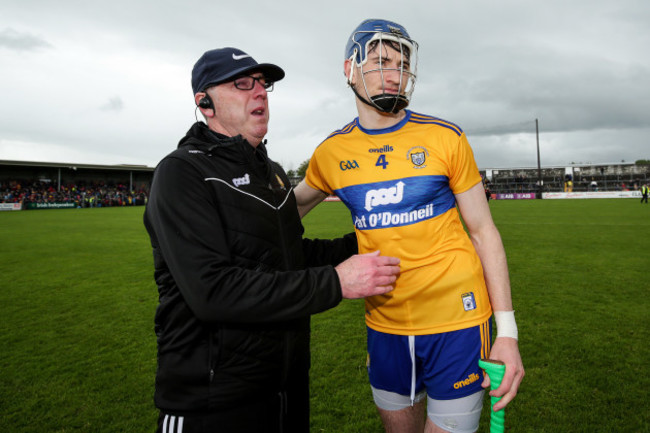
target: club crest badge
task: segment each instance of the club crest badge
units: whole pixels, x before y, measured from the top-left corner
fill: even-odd
[[[464,310],[467,311],[475,310],[477,307],[476,308],[476,303],[474,295],[472,292],[468,292],[461,295],[462,300],[463,304]]]
[[[417,169],[426,168],[426,159],[428,155],[428,151],[423,147],[418,146],[410,149],[407,153],[407,158],[414,164],[413,168]]]

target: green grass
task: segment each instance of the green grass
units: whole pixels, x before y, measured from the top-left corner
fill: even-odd
[[[0,302],[2,309],[0,326],[0,431],[25,432],[102,432],[153,431],[156,415],[151,399],[153,392],[152,379],[155,372],[155,340],[153,322],[157,293],[153,282],[151,250],[141,220],[143,208],[115,208],[0,212],[1,265]]]
[[[143,207],[0,212],[0,306],[0,432],[153,432],[157,415],[152,400],[156,360],[153,318],[157,302],[149,241],[141,221]],[[507,250],[520,335],[520,346],[527,373],[517,398],[506,410],[507,432],[650,432],[650,412],[646,401],[650,382],[650,318],[648,297],[650,286],[650,206],[640,205],[636,199],[595,200],[493,201],[489,204]],[[371,398],[365,370],[365,330],[362,301],[345,301],[333,310],[314,316],[312,323],[312,432],[379,432],[383,431]],[[349,214],[340,203],[326,203],[317,207],[304,221],[308,236],[327,239],[352,230]],[[488,432],[486,403],[480,431]]]

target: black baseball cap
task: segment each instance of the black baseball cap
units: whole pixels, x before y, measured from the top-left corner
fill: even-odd
[[[194,94],[204,91],[208,87],[228,81],[238,76],[254,70],[258,70],[263,73],[266,79],[271,82],[275,82],[281,80],[285,75],[284,70],[277,66],[272,64],[266,63],[259,64],[248,54],[239,49],[230,47],[214,49],[204,53],[194,66],[192,72],[192,86]]]

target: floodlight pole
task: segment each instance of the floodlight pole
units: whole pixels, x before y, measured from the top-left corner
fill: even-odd
[[[538,187],[537,198],[540,199],[542,198],[543,184],[542,185],[543,179],[542,181],[541,167],[540,158],[539,137],[539,133],[538,120],[537,118],[535,119],[536,129],[537,154],[538,177]]]

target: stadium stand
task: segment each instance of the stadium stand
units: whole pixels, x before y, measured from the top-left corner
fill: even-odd
[[[20,203],[23,209],[58,207],[92,207],[142,205],[146,204],[154,168],[136,165],[101,165],[0,160],[0,203]],[[542,190],[538,189],[539,175],[537,167],[503,168],[490,168],[479,170],[491,194],[553,192],[563,192],[567,178],[572,179],[572,192],[597,191],[635,191],[650,181],[650,164],[612,163],[608,164],[582,164],[541,168]],[[297,184],[302,178],[294,177],[291,184]]]
[[[92,207],[142,205],[146,203],[154,169],[146,166],[51,163],[0,160],[0,203],[21,203],[23,209],[58,207]]]
[[[572,180],[573,192],[594,191],[617,191],[636,190],[650,179],[650,165],[630,163],[613,163],[611,164],[596,164],[574,165],[563,167],[541,167],[542,192],[563,192],[566,179]],[[486,169],[480,170],[492,193],[531,193],[538,192],[539,177],[538,168],[534,167],[524,168]]]

